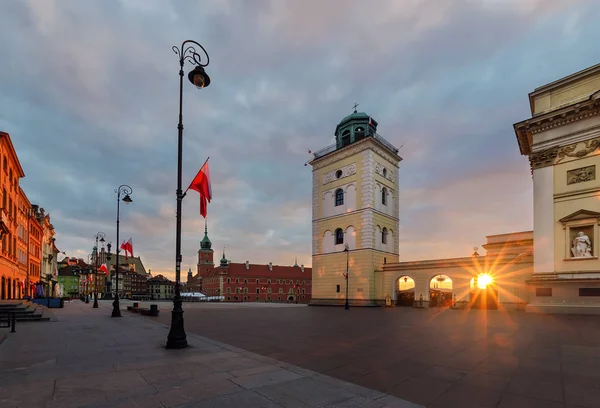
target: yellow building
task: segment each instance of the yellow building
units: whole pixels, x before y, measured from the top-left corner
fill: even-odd
[[[529,281],[531,302],[527,309],[533,311],[595,313],[600,313],[600,230],[600,178],[596,175],[600,164],[600,64],[599,64],[538,88],[529,94],[531,117],[514,125],[521,154],[529,156],[532,171],[534,196],[534,263],[532,276]]]
[[[379,305],[384,303],[383,291],[376,277],[376,270],[380,270],[385,262],[398,262],[399,207],[398,202],[398,166],[401,159],[396,148],[377,133],[377,122],[367,114],[355,111],[338,124],[335,130],[336,143],[315,153],[310,162],[313,168],[313,214],[312,229],[313,252],[312,304],[343,304],[346,298],[346,281],[345,274],[349,271],[348,288],[348,297],[350,305]]]

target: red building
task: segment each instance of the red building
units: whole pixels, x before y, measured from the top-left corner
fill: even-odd
[[[306,268],[302,265],[287,266],[251,264],[247,261],[243,263],[232,263],[227,260],[224,253],[219,265],[214,267],[212,246],[205,227],[205,236],[201,242],[198,254],[198,271],[195,277],[188,273],[188,288],[201,288],[201,292],[208,296],[223,296],[225,301],[259,301],[308,303],[311,299],[312,268]]]

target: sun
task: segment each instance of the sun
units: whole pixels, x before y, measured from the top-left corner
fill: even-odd
[[[480,289],[486,289],[487,286],[493,282],[493,277],[486,273],[484,273],[477,276],[477,287]]]

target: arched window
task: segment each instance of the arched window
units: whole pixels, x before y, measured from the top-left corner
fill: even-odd
[[[342,146],[346,146],[350,144],[350,130],[345,130],[342,134]]]
[[[382,205],[387,205],[387,189],[384,187],[381,192],[381,199]]]
[[[335,243],[336,245],[343,244],[344,242],[344,234],[342,229],[341,228],[337,228],[335,232]]]
[[[388,233],[387,228],[384,227],[382,230],[382,236],[381,238],[382,244],[387,244],[387,235]]]
[[[365,132],[363,127],[357,127],[354,134],[355,136],[355,140],[357,141],[363,139],[365,136]]]
[[[340,206],[344,204],[344,193],[342,189],[338,189],[335,193],[335,206]]]
[[[382,171],[383,177],[387,177],[387,169],[385,168],[384,167]]]

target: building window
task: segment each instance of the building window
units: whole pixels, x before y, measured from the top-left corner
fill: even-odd
[[[279,288],[279,293],[282,294],[283,292],[283,288]]]
[[[387,189],[384,187],[381,192],[381,199],[382,205],[387,205]],[[384,171],[385,173],[385,168]]]
[[[260,288],[256,288],[256,293],[259,294],[260,294]]]
[[[271,280],[269,278],[267,281],[267,284],[271,284]]]
[[[552,288],[536,288],[536,297],[551,297],[552,295]]]
[[[579,288],[579,296],[582,297],[596,297],[600,296],[600,288]]]
[[[387,233],[387,228],[383,227],[381,235],[382,234],[381,238],[382,244],[387,244],[387,237],[388,231]]]
[[[340,206],[344,204],[344,193],[342,189],[337,189],[335,193],[335,206]]]
[[[260,283],[258,278],[257,280],[256,278],[256,284],[259,284]]]
[[[336,245],[343,244],[344,242],[344,234],[342,229],[341,228],[337,228],[335,232],[335,243]]]
[[[226,293],[229,294],[231,293],[231,288],[229,287],[227,288],[226,289]]]
[[[282,297],[278,296],[277,300],[281,300],[281,298]]]
[[[244,279],[244,283],[247,284],[248,283],[248,279]]]
[[[350,132],[349,130],[345,130],[342,134],[342,147],[350,144]]]
[[[229,278],[227,278],[227,283],[231,283],[231,279]]]
[[[336,285],[336,293],[340,293],[341,288],[340,285]]]

